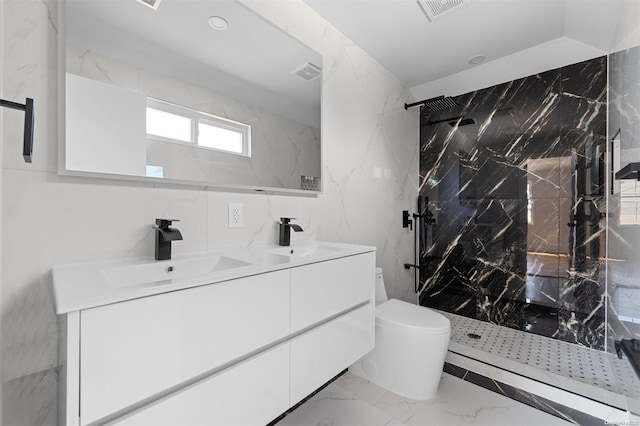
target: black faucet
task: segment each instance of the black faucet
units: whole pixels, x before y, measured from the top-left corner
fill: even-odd
[[[295,218],[286,218],[284,217],[280,219],[279,226],[279,246],[290,246],[290,231],[292,228],[295,232],[299,232],[303,231],[302,227],[296,224],[289,223],[291,220],[295,220]]]
[[[155,239],[155,260],[166,260],[171,259],[171,241],[182,240],[183,238],[179,230],[170,227],[171,223],[180,220],[175,219],[156,219],[156,225],[152,225],[156,232]]]

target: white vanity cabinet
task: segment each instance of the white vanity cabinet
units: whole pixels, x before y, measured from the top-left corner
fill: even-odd
[[[305,397],[374,348],[374,326],[375,308],[373,302],[368,304],[324,324],[291,340],[291,363],[290,368],[291,382],[290,397],[291,405],[295,405]]]
[[[323,383],[373,349],[375,326],[374,290],[375,268],[373,256],[359,255],[299,267],[291,269],[291,323],[292,331],[299,331],[318,323],[324,319],[333,317],[353,307],[357,308],[294,338],[291,342],[291,405],[296,404]]]
[[[223,370],[219,373],[189,388],[153,403],[144,408],[113,422],[114,425],[131,426],[147,425],[152,426],[205,425],[241,426],[266,424],[277,417],[289,408],[289,344],[284,344],[253,357],[242,363]]]
[[[298,402],[374,347],[374,273],[375,251],[304,264],[190,288],[147,296],[67,313],[60,317],[61,342],[60,423],[71,425],[102,424],[145,425],[229,425],[266,424]]]
[[[92,422],[214,369],[289,335],[289,271],[284,270],[231,281],[153,296],[81,311],[80,349],[81,355],[80,372],[82,422]]]

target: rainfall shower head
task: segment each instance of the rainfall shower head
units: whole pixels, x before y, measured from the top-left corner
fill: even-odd
[[[457,122],[458,127],[467,125],[474,124],[476,123],[474,119],[470,118],[462,118],[459,122],[457,121],[449,121],[448,124],[452,127],[454,127],[456,124]]]
[[[454,98],[450,97],[441,96],[427,101],[424,105],[428,108],[433,112],[447,110],[455,107],[459,105]]]
[[[458,106],[457,101],[453,98],[442,95],[437,97],[410,104],[405,104],[405,110],[414,106],[423,105],[427,108],[432,112],[447,110]]]
[[[434,121],[428,121],[427,125],[430,126],[435,124],[446,123],[453,127],[457,126],[459,127],[477,123],[473,118],[466,118],[463,116],[456,116]]]

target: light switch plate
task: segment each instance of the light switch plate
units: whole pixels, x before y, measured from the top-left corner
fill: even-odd
[[[243,205],[240,203],[228,203],[228,228],[241,228],[243,225]]]

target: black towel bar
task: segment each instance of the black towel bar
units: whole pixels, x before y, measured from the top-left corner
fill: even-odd
[[[30,98],[26,98],[25,104],[21,104],[14,102],[0,99],[0,106],[23,111],[25,112],[25,114],[23,144],[23,157],[25,162],[30,163],[32,162],[33,143],[34,117],[34,100]]]

